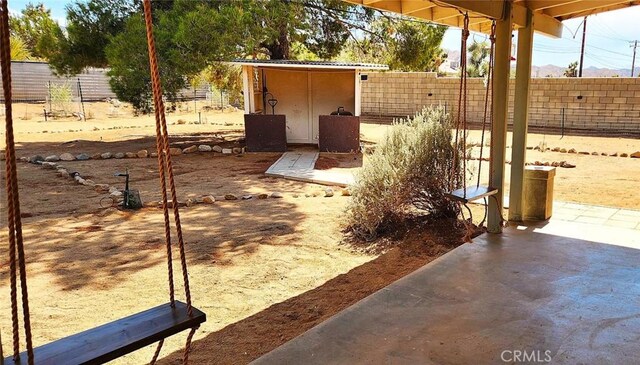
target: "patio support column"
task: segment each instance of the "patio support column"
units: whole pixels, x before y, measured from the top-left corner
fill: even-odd
[[[496,37],[495,56],[492,103],[493,107],[493,118],[491,134],[491,143],[490,182],[490,186],[497,189],[497,194],[489,198],[487,228],[490,233],[502,233],[502,214],[504,187],[504,178],[507,132],[510,66],[512,37],[512,3],[508,1],[503,1],[504,7],[503,18],[496,21]]]
[[[523,192],[524,168],[525,167],[528,123],[529,91],[529,87],[531,76],[532,54],[533,37],[534,33],[533,15],[531,10],[527,10],[527,26],[518,29],[518,35],[517,58],[515,88],[513,122],[511,171],[509,199],[509,221],[522,221]]]

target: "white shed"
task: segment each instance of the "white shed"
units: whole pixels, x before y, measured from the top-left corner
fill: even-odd
[[[366,70],[388,70],[386,65],[324,61],[264,60],[239,59],[231,62],[242,66],[243,76],[244,107],[246,114],[278,114],[286,116],[286,143],[314,144],[319,141],[319,115],[329,115],[340,107],[356,116],[360,115],[361,91],[361,82],[366,79]]]

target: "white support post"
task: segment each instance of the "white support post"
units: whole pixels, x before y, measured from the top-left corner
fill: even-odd
[[[532,51],[534,31],[534,19],[532,11],[528,9],[527,14],[527,26],[518,29],[518,36],[517,59],[514,104],[514,114],[512,144],[512,156],[509,201],[509,221],[521,221],[523,208],[523,186],[526,155],[528,120],[529,94],[529,86],[531,77]]]
[[[250,79],[251,75],[250,74],[247,66],[242,66],[243,91],[244,101],[244,108],[245,114],[250,114],[252,111],[251,105],[251,101],[253,97],[253,91],[252,80]]]
[[[502,214],[504,187],[504,178],[506,147],[509,91],[509,87],[512,35],[512,3],[505,0],[503,18],[496,22],[496,36],[495,59],[493,82],[493,93],[492,97],[493,117],[491,139],[490,186],[497,189],[497,193],[489,199],[487,228],[490,233],[502,233]]]
[[[356,69],[354,79],[355,77],[355,105],[354,116],[360,116],[361,112],[361,74],[359,70],[357,70]]]

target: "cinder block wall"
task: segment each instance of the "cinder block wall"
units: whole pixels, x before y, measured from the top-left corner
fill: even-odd
[[[540,127],[553,127],[560,128],[563,122],[566,128],[585,129],[619,130],[640,132],[640,78],[534,78],[531,83],[530,106],[530,125]],[[368,80],[362,83],[362,114],[372,116],[408,116],[425,106],[443,104],[455,117],[458,105],[459,78],[438,77],[433,73],[373,72],[368,74]],[[483,114],[486,89],[483,79],[469,78],[467,89],[468,104],[467,109],[469,123],[481,123]],[[514,89],[513,78],[510,85],[510,100],[509,123],[512,123],[512,108]]]

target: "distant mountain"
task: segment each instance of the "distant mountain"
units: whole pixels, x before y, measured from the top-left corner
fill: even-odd
[[[599,68],[591,66],[583,69],[583,77],[630,77],[630,69],[619,69]],[[554,65],[546,65],[544,66],[532,66],[532,77],[562,77],[567,67],[563,67]],[[636,67],[635,70],[634,76],[638,76],[640,72],[640,67]]]
[[[630,77],[630,68],[624,69],[619,69],[599,68],[592,66],[583,69],[583,77]],[[562,77],[567,66],[546,65],[544,66],[532,66],[532,77]],[[460,52],[456,50],[444,50],[448,55],[448,60],[458,60],[460,56]],[[635,64],[639,65],[635,69],[634,76],[640,76],[640,56]],[[515,61],[512,65],[512,68],[515,69]]]

